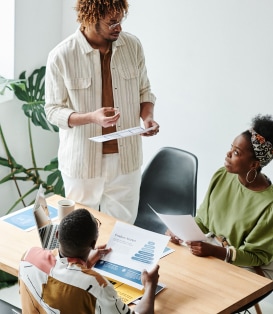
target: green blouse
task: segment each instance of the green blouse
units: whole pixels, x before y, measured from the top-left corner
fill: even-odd
[[[273,260],[273,186],[271,185],[263,191],[253,191],[248,189],[239,182],[237,174],[228,173],[223,166],[213,176],[204,200],[197,212],[195,219],[197,223],[204,233],[212,232],[218,236],[224,236],[230,245],[236,247],[236,260],[232,263],[239,266],[256,266],[265,265]]]

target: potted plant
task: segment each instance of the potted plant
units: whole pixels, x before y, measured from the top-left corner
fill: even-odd
[[[44,110],[44,106],[45,102],[44,97],[44,91],[45,87],[44,83],[45,73],[45,66],[42,67],[33,71],[29,77],[26,77],[26,73],[25,71],[21,73],[18,80],[8,80],[0,76],[0,84],[2,87],[0,91],[0,95],[3,95],[6,89],[12,90],[17,98],[23,102],[22,107],[24,113],[27,119],[27,128],[29,144],[29,155],[31,159],[31,167],[26,167],[22,165],[18,159],[14,157],[9,147],[5,137],[4,132],[0,122],[0,138],[4,148],[5,156],[0,156],[0,166],[9,168],[10,172],[0,179],[0,184],[3,184],[9,181],[13,181],[18,192],[19,197],[10,207],[5,214],[9,213],[21,202],[24,208],[28,205],[24,200],[42,185],[45,190],[45,194],[53,193],[64,196],[64,190],[63,183],[60,171],[58,169],[58,162],[57,157],[53,159],[46,165],[38,166],[36,161],[35,150],[33,143],[33,127],[41,127],[45,130],[56,132],[58,132],[58,128],[47,121]],[[26,192],[22,193],[18,183],[19,181],[23,181],[27,182],[32,181],[34,185]],[[45,180],[42,179],[41,173],[47,175]]]

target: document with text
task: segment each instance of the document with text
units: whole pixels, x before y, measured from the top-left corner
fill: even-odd
[[[178,238],[182,239],[184,242],[189,241],[207,241],[207,237],[206,236],[201,230],[195,221],[192,215],[169,215],[157,213],[152,207],[152,206],[148,204],[148,205],[154,213],[158,216],[171,232],[175,234]]]
[[[34,205],[31,205],[16,211],[4,216],[0,217],[0,220],[2,220],[15,226],[25,231],[29,231],[35,229],[36,225],[34,217],[33,210]],[[55,220],[59,217],[58,216],[57,208],[56,208],[49,205],[46,207],[48,207],[49,213],[51,220]]]
[[[136,127],[130,128],[115,132],[99,136],[90,138],[88,139],[97,142],[103,142],[111,140],[116,139],[122,138],[130,136],[142,134],[153,130],[156,128],[154,127],[153,127],[145,129],[139,126],[140,127]]]
[[[118,281],[111,278],[107,278],[112,284],[118,295],[122,300],[124,303],[129,304],[131,303],[136,304],[139,302],[142,297],[144,293],[144,289],[140,290],[131,286]],[[155,290],[155,295],[165,289],[166,285],[164,284],[159,282],[157,285],[156,292]]]
[[[158,263],[159,259],[163,256],[170,237],[150,231],[125,223],[117,221],[110,236],[107,246],[108,247],[112,248],[112,251],[106,255],[100,260],[97,262],[93,268],[98,272],[107,277],[114,279],[141,290],[143,287],[141,280],[141,274],[144,269],[149,271]]]

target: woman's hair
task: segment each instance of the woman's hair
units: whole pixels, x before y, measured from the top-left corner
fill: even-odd
[[[252,129],[257,133],[262,136],[265,140],[265,141],[269,141],[273,146],[273,117],[270,115],[263,115],[259,114],[253,118],[252,121],[250,129]],[[249,144],[250,149],[253,154],[253,158],[257,159],[254,150],[253,146],[251,143],[251,138],[252,134],[248,129],[241,134],[243,135],[249,140],[250,146]]]
[[[265,140],[271,142],[272,145],[273,143],[273,119],[271,115],[267,115],[261,116],[263,115],[258,115],[252,119],[252,123],[251,127],[259,134],[265,138]]]
[[[98,24],[99,20],[105,18],[105,16],[109,14],[112,16],[122,13],[125,15],[128,13],[128,8],[129,6],[127,0],[77,0],[75,9],[77,12],[77,21],[83,26],[90,24]]]
[[[75,256],[79,256],[82,249],[88,247],[97,240],[98,234],[98,228],[97,223],[94,217],[88,210],[84,209],[78,209],[73,211],[63,218],[59,226],[58,231],[58,238],[60,243],[63,248],[69,248],[69,252],[74,252]]]

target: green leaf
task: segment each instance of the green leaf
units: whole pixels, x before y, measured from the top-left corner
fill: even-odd
[[[0,157],[0,165],[2,165],[2,166],[11,168],[12,167],[9,161],[6,159],[2,157]]]
[[[39,126],[46,130],[57,132],[59,131],[58,127],[49,123],[46,117],[44,110],[45,101],[44,97],[45,91],[45,73],[46,67],[42,65],[42,67],[33,71],[29,77],[26,77],[26,71],[22,72],[19,77],[20,81],[20,84],[15,83],[11,83],[10,85],[14,92],[16,97],[20,100],[24,102],[22,108],[26,116],[31,119],[32,123],[36,126]]]
[[[11,84],[17,84],[17,85],[22,87],[23,89],[23,85],[24,86],[22,81],[21,80],[7,79],[1,76],[0,77],[0,84],[1,86],[0,95],[4,95],[5,90],[7,89],[12,90]]]
[[[46,130],[57,132],[59,131],[58,127],[52,125],[47,121],[44,109],[45,101],[44,97],[45,93],[45,68],[44,66],[33,71],[29,77],[26,76],[26,71],[21,73],[18,80],[8,80],[0,76],[0,94],[4,93],[5,89],[9,89],[13,91],[16,97],[23,102],[22,108],[25,115],[28,119],[28,126],[29,144],[32,166],[29,168],[25,168],[14,159],[10,151],[0,124],[0,140],[2,141],[6,158],[0,157],[0,166],[5,167],[9,169],[9,173],[2,178],[0,178],[0,184],[4,183],[8,181],[13,181],[17,190],[19,197],[9,209],[6,215],[13,210],[21,202],[25,207],[25,198],[39,188],[40,183],[45,189],[45,194],[53,193],[65,196],[63,182],[61,173],[58,169],[58,159],[56,158],[52,159],[49,164],[44,167],[37,167],[32,138],[31,123],[35,126],[39,126]],[[32,181],[33,185],[29,191],[22,195],[18,181],[19,182]],[[45,181],[41,180],[40,171],[50,172],[49,173]]]
[[[45,171],[51,171],[58,170],[58,158],[56,157],[54,158],[50,161],[50,164],[46,165],[44,168]]]
[[[47,184],[51,186],[53,186],[53,192],[56,194],[63,196],[65,196],[65,194],[62,176],[61,177],[61,173],[58,169],[58,161],[57,157],[53,159],[52,159],[49,165],[46,165],[44,169],[46,171],[52,171],[52,172],[47,178]]]
[[[22,169],[26,170],[23,166],[19,164],[10,156],[10,159],[9,160],[5,158],[1,157],[0,158],[0,165],[7,167],[11,169]]]
[[[56,170],[56,171],[50,174],[47,178],[47,184],[54,187],[53,188],[54,194],[56,194],[64,196],[64,191],[63,180],[61,174],[62,173],[58,170]]]

